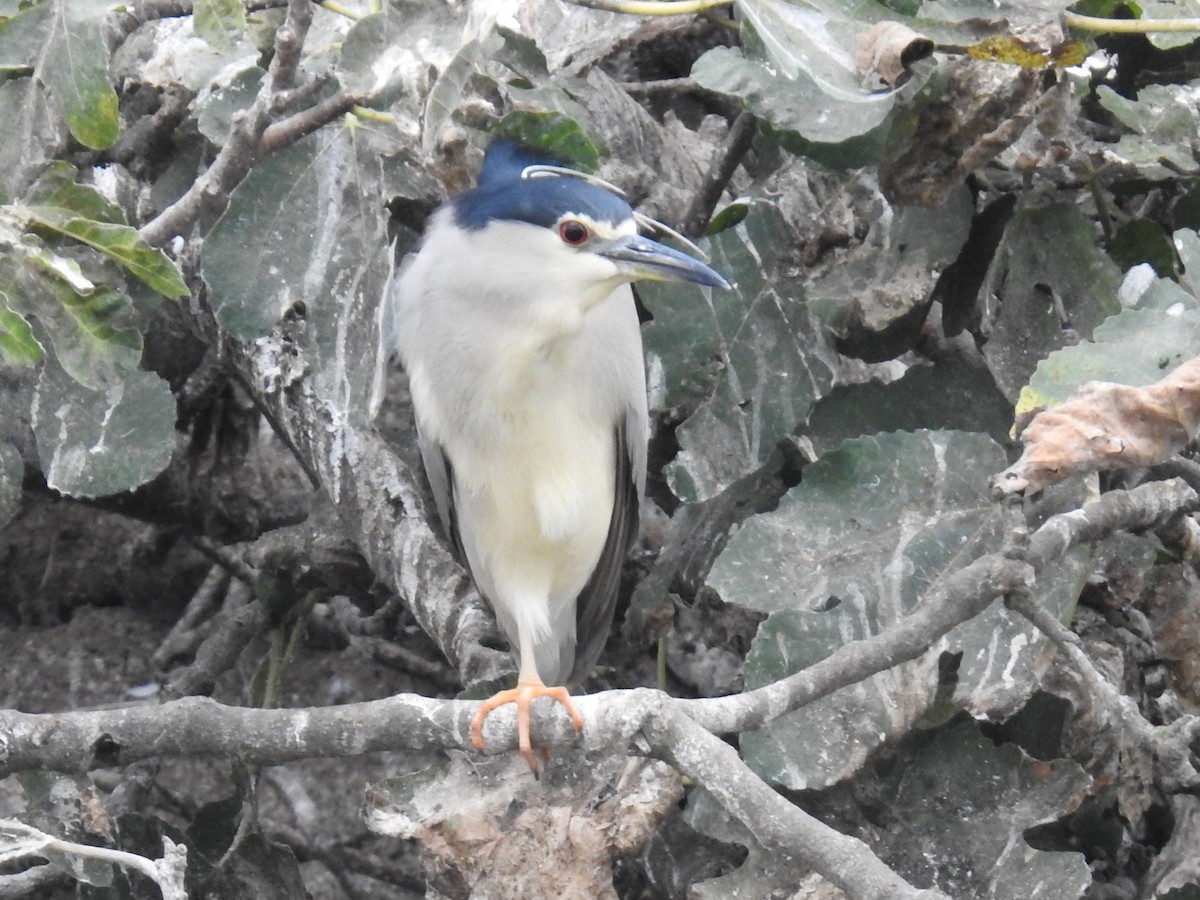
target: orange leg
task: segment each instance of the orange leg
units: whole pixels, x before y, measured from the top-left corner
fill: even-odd
[[[573,722],[576,731],[582,731],[584,720],[573,704],[565,687],[549,687],[537,678],[520,678],[516,688],[502,691],[483,701],[471,724],[471,739],[476,749],[482,751],[484,747],[482,730],[485,718],[497,708],[508,703],[515,703],[517,707],[518,739],[520,752],[536,776],[538,772],[537,762],[532,749],[531,732],[531,709],[533,701],[541,697],[548,697],[563,705]]]

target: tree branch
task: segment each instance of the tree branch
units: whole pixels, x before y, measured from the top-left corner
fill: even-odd
[[[257,709],[233,707],[195,696],[157,706],[52,714],[0,711],[0,776],[32,767],[81,772],[97,765],[122,765],[153,756],[218,757],[263,767],[311,757],[341,757],[386,750],[470,749],[469,726],[478,704],[466,701],[436,700],[408,694],[370,702],[306,709]],[[732,815],[743,821],[766,847],[803,860],[857,900],[934,900],[945,895],[911,888],[874,855],[860,840],[842,835],[800,810],[757,778],[728,745],[704,731],[680,710],[680,702],[652,690],[614,691],[575,699],[587,723],[581,736],[548,705],[536,716],[539,733],[547,736],[546,745],[581,743],[585,750],[610,752],[621,748],[644,755],[647,741],[653,755],[668,761],[710,790]],[[515,750],[515,713],[504,707],[487,719],[486,736],[489,753]]]
[[[1098,540],[1120,529],[1147,528],[1197,506],[1198,494],[1179,479],[1142,485],[1129,491],[1113,491],[1077,510],[1052,517],[1033,535],[1026,550],[987,554],[948,578],[933,595],[925,599],[915,612],[871,638],[845,644],[825,659],[781,681],[739,695],[709,699],[682,700],[685,711],[706,729],[715,733],[731,733],[756,728],[785,713],[898,664],[920,657],[940,636],[982,612],[995,599],[1008,593],[1029,591],[1039,570],[1077,544]]]
[[[211,165],[181,197],[140,229],[140,237],[152,246],[163,246],[178,235],[186,235],[198,221],[216,217],[227,203],[230,192],[244,178],[258,158],[259,145],[274,113],[278,111],[279,95],[292,86],[296,75],[305,38],[312,19],[311,0],[289,0],[287,18],[276,33],[274,55],[260,91],[251,107],[235,114],[227,141]]]

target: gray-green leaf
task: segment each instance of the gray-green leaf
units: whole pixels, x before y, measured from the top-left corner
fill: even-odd
[[[154,373],[134,370],[101,390],[89,390],[67,375],[52,359],[48,359],[39,379],[33,407],[33,427],[41,465],[49,487],[75,497],[98,497],[133,489],[155,477],[167,467],[175,444],[175,401],[167,383]]]

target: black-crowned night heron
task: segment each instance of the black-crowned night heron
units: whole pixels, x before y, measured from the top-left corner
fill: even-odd
[[[640,280],[683,281],[724,288],[730,285],[707,264],[639,235],[639,225],[670,231],[634,211],[613,187],[504,140],[488,147],[477,187],[449,201],[431,217],[422,244],[390,280],[385,301],[399,355],[409,377],[422,457],[443,527],[512,644],[519,666],[518,686],[485,700],[472,723],[472,742],[481,750],[483,721],[498,705],[516,703],[520,750],[536,773],[530,738],[530,703],[543,695],[562,703],[578,730],[584,724],[565,687],[587,675],[603,648],[613,618],[623,560],[637,533],[646,471],[647,399],[639,320],[629,282]]]

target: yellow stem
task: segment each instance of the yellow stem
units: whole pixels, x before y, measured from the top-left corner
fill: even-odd
[[[1084,31],[1106,33],[1155,33],[1178,32],[1200,32],[1200,18],[1160,19],[1113,19],[1082,15],[1064,10],[1064,22],[1069,27]]]
[[[333,0],[319,0],[318,5],[333,13],[343,16],[352,20],[357,21],[362,18],[361,14],[354,11]]]
[[[351,114],[360,119],[371,121],[390,123],[394,121],[395,117],[390,113],[361,106],[355,105],[350,110]]]

